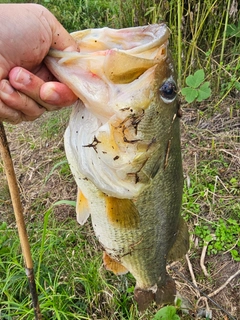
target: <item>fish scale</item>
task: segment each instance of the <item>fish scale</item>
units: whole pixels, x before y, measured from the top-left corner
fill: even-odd
[[[80,224],[84,224],[90,214],[95,234],[104,251],[103,258],[105,268],[119,275],[130,271],[136,280],[134,295],[140,310],[144,310],[154,301],[159,305],[173,302],[176,291],[174,282],[166,271],[167,260],[178,260],[188,249],[189,242],[187,228],[180,214],[183,184],[180,138],[180,115],[174,69],[168,47],[169,30],[165,24],[160,24],[116,30],[107,28],[84,30],[71,34],[80,45],[81,52],[63,52],[51,50],[45,61],[48,67],[57,78],[69,86],[80,99],[74,106],[64,138],[66,154],[78,188],[77,203],[77,219]]]

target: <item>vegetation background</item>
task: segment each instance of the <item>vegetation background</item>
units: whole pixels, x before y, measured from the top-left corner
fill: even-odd
[[[185,0],[179,1],[155,0],[94,0],[47,0],[43,1],[28,1],[43,4],[56,16],[69,32],[81,29],[105,27],[122,28],[166,21],[172,31],[171,48],[178,73],[179,92],[183,109],[182,132],[182,144],[185,182],[182,213],[188,223],[191,234],[191,247],[186,260],[168,266],[169,271],[176,280],[178,290],[184,299],[175,308],[173,313],[161,319],[196,319],[201,318],[212,319],[236,319],[240,313],[239,304],[240,232],[239,220],[240,216],[240,117],[240,5],[238,0]],[[33,123],[26,123],[16,126],[6,125],[7,133],[19,183],[33,256],[41,310],[45,319],[160,319],[159,313],[155,305],[143,314],[139,314],[133,298],[134,280],[131,275],[116,277],[103,269],[101,257],[101,249],[94,236],[90,223],[83,227],[76,224],[74,204],[76,187],[67,164],[63,148],[63,133],[66,127],[70,111],[66,109],[60,112],[47,114]],[[0,318],[4,320],[33,319],[33,314],[10,198],[2,164],[0,164],[1,185],[0,190]],[[189,96],[180,94],[185,86],[197,93],[191,104],[187,103]],[[209,82],[211,90],[206,96],[206,88],[199,85]],[[195,71],[204,71],[204,79],[199,79]],[[203,91],[203,100],[197,95]],[[216,290],[224,284],[223,290]],[[0,1],[5,4],[12,1]],[[208,295],[212,300],[206,298],[204,294]]]

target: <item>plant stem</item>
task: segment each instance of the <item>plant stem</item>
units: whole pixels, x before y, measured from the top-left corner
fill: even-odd
[[[225,49],[226,41],[226,32],[228,24],[229,16],[229,11],[231,2],[232,1],[228,0],[226,12],[225,22],[224,26],[223,37],[221,50],[220,59],[220,65],[224,64],[223,63],[224,49]],[[219,88],[220,78],[220,74],[218,77],[217,86],[217,91]]]
[[[23,211],[21,203],[18,185],[15,173],[11,156],[8,144],[4,127],[2,122],[0,122],[0,151],[2,158],[7,179],[13,207],[21,246],[24,259],[25,263],[25,269],[29,284],[30,291],[32,298],[33,306],[36,320],[42,319],[39,306],[37,293],[33,269],[33,263],[31,255],[30,246],[27,233],[23,215]]]
[[[181,0],[178,0],[177,3],[178,23],[177,27],[178,33],[178,83],[180,88],[181,88],[181,84],[182,70],[182,57],[181,59],[182,53],[182,43],[181,26],[182,8],[181,4]]]

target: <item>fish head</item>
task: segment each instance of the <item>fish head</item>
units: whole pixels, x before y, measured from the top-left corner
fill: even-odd
[[[154,77],[160,76],[159,82],[163,81],[162,77],[167,77],[170,69],[172,69],[172,64],[169,59],[168,46],[168,40],[170,33],[168,27],[164,24],[130,28],[116,30],[108,28],[96,29],[90,29],[72,33],[73,38],[78,42],[81,52],[64,52],[51,49],[45,61],[46,65],[59,80],[68,85],[90,111],[102,120],[108,121],[109,117],[115,112],[117,108],[121,110],[121,99],[126,100],[126,97],[132,101],[135,106],[138,99],[139,92],[144,91],[146,94],[146,87],[151,84]],[[158,64],[159,73],[154,75],[150,72],[144,76],[144,79],[140,78],[147,71]]]
[[[146,187],[159,169],[159,165],[154,164],[159,160],[159,154],[165,146],[159,147],[162,140],[167,140],[171,124],[178,113],[176,83],[173,65],[168,48],[169,30],[165,24],[147,26],[115,30],[107,28],[79,31],[72,34],[73,38],[79,43],[80,52],[66,52],[51,50],[45,61],[46,65],[59,80],[69,86],[82,102],[81,106],[77,103],[70,120],[69,127],[65,135],[65,146],[67,155],[71,153],[70,160],[75,177],[81,174],[89,179],[100,190],[108,195],[120,198],[134,198]],[[151,162],[151,157],[155,158]]]

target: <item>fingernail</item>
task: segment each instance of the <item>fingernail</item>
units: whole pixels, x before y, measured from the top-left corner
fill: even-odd
[[[43,88],[42,88],[40,95],[42,100],[48,103],[52,104],[58,102],[60,98],[60,95],[55,91],[53,87],[49,86],[51,85],[49,84]]]
[[[20,83],[24,85],[28,85],[31,81],[31,75],[21,68],[20,68],[15,78],[15,81],[18,83]]]
[[[1,80],[0,87],[0,91],[4,93],[9,95],[13,93],[14,91],[14,90],[7,80],[3,80],[2,82]]]

